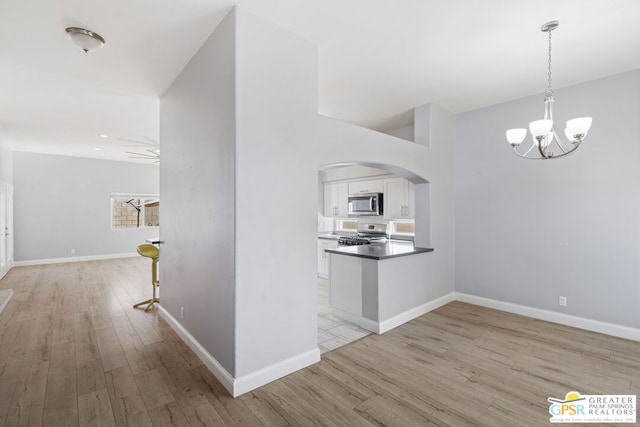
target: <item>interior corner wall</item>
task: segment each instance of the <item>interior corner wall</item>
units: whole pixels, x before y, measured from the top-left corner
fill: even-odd
[[[399,138],[409,141],[414,142],[415,134],[414,130],[415,126],[413,125],[403,127],[394,129],[384,132],[386,134]]]
[[[15,262],[80,257],[135,253],[138,245],[157,234],[158,229],[111,230],[111,193],[134,193],[157,194],[159,185],[158,166],[132,163],[22,152],[17,151],[13,153],[14,219],[14,232]]]
[[[593,116],[593,126],[579,149],[570,156],[559,159],[540,161],[523,160],[514,155],[504,136],[505,129],[526,126],[528,122],[542,116],[544,95],[540,95],[460,114],[457,118],[457,139],[455,157],[456,193],[456,291],[473,295],[635,328],[640,328],[639,248],[640,244],[640,133],[640,69],[630,72],[555,91],[555,117],[561,134],[564,121],[573,117]],[[568,297],[568,307],[558,307],[558,296]]]
[[[235,11],[228,14],[163,95],[160,102],[160,133],[162,148],[162,161],[160,165],[161,185],[160,229],[161,249],[160,275],[162,284],[162,306],[232,377],[235,372],[235,147]]]
[[[317,343],[317,245],[315,237],[317,229],[317,168],[314,164],[314,150],[313,129],[317,113],[317,48],[299,37],[237,8],[237,54],[236,233],[236,290],[237,294],[236,317],[236,373],[241,382],[264,369],[271,368],[288,360],[291,366],[316,362],[320,358]]]

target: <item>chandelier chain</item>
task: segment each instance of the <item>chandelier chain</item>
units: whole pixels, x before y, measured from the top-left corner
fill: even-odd
[[[550,29],[548,32],[548,38],[549,42],[548,49],[548,87],[547,96],[553,95],[552,84],[552,69],[551,54],[552,50],[551,35],[552,31]]]

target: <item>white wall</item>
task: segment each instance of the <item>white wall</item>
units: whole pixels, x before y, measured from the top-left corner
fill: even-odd
[[[160,276],[162,280],[162,306],[223,368],[230,376],[235,376],[235,318],[236,312],[235,289],[235,227],[235,172],[235,18],[232,12],[226,17],[161,98],[160,109],[160,133],[162,146],[161,179],[161,251]],[[180,318],[180,307],[184,307],[184,318]]]
[[[3,139],[0,133],[0,181],[10,184],[12,184],[13,178],[13,153],[8,147],[6,143]]]
[[[587,115],[593,116],[593,126],[581,147],[569,157],[546,161],[523,160],[515,156],[505,140],[505,130],[514,127],[525,127],[528,122],[542,117],[544,94],[462,114],[457,119],[456,163],[456,291],[498,300],[636,328],[640,327],[640,282],[639,278],[640,214],[640,70],[555,91],[555,113],[561,135],[565,119]],[[561,308],[558,304],[559,295],[568,297],[568,306]]]
[[[314,162],[313,124],[317,114],[317,48],[301,38],[239,9],[237,16],[237,57],[236,228],[236,301],[237,377],[241,378],[287,359],[309,356],[319,360],[316,335],[317,325],[317,243],[315,237],[317,226],[317,200],[316,196],[317,168]]]
[[[370,177],[374,179],[380,177],[389,175],[389,172],[381,169],[374,168],[363,166],[353,165],[355,166],[344,166],[332,168],[320,171],[319,176],[321,182],[342,180],[361,179]]]
[[[433,289],[432,296],[453,292],[453,122],[447,112],[433,113],[434,142],[430,148],[317,115],[316,49],[298,37],[236,8],[220,25],[161,100],[161,137],[163,146],[161,212],[163,306],[173,323],[207,361],[207,352],[216,360],[207,362],[232,393],[240,394],[318,360],[316,241],[318,197],[318,171],[321,166],[343,162],[390,166],[387,170],[421,182],[430,181],[434,187],[432,205],[435,232],[433,242],[436,249],[428,263],[429,271],[421,285]],[[179,319],[179,306],[185,306],[185,319]],[[175,225],[177,232],[165,231],[165,224]]]
[[[137,246],[147,238],[157,235],[158,229],[111,230],[110,193],[158,193],[159,178],[157,166],[130,163],[22,152],[13,152],[15,262],[77,257],[135,253]],[[75,254],[70,253],[75,248]]]
[[[411,126],[407,126],[383,132],[389,135],[399,138],[405,139],[405,140],[413,142],[415,138],[414,133],[414,125],[409,125]]]

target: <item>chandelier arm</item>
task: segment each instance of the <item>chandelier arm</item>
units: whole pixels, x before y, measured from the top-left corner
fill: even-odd
[[[529,154],[536,146],[536,145],[532,143],[528,150],[525,153],[521,154],[517,152],[517,147],[513,147],[514,151],[515,154],[519,157],[526,159],[544,159],[544,157],[533,157],[529,156]]]
[[[575,151],[577,147],[565,153],[559,154],[559,155],[547,158],[548,159],[555,159],[567,156],[571,154]]]
[[[526,156],[519,153],[514,150],[514,152],[518,157],[523,158],[529,160],[550,160],[559,158],[567,156],[572,154],[576,150],[574,149],[570,151],[569,152],[549,157],[539,157],[541,156],[536,157]]]
[[[535,145],[535,144],[532,143],[530,148],[524,153],[524,156],[526,156],[534,149]]]
[[[538,149],[539,152],[542,157],[542,158],[547,159],[551,158],[554,156],[547,154],[546,150],[543,146],[542,141],[539,141],[537,145]]]
[[[531,157],[527,157],[532,150],[535,146],[535,144],[531,144],[531,145],[528,150],[524,153],[522,154],[518,153],[517,148],[519,147],[515,146],[513,147],[515,154],[523,158],[529,158]]]
[[[556,128],[552,128],[552,132],[554,136],[556,143],[556,144],[562,151],[565,154],[573,150],[573,149],[564,145],[564,144],[558,135],[555,129]]]
[[[519,153],[514,150],[514,153],[519,157],[524,159],[533,160],[544,160],[547,158],[541,157],[532,157],[524,155],[523,155]]]

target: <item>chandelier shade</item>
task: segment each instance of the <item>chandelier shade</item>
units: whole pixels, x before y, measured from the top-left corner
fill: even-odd
[[[560,26],[558,21],[550,21],[541,26],[541,32],[548,32],[548,87],[544,101],[545,106],[543,119],[529,122],[529,131],[532,136],[532,142],[528,149],[522,154],[518,149],[526,138],[527,129],[523,128],[510,129],[506,131],[506,138],[517,156],[528,159],[548,159],[559,158],[573,153],[587,135],[592,123],[592,117],[583,117],[567,120],[564,135],[571,145],[563,142],[554,128],[553,109],[554,101],[551,74],[551,32]]]

